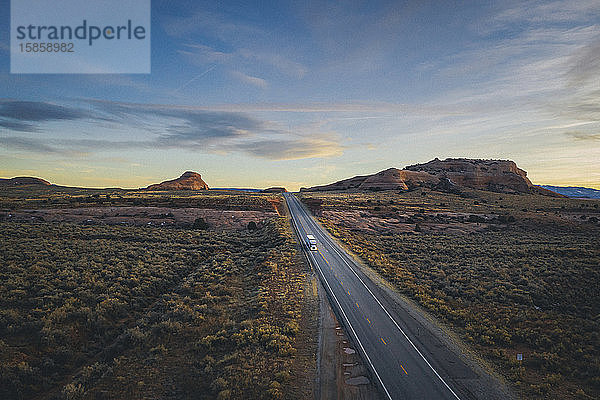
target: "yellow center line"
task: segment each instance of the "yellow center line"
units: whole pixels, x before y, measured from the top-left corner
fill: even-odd
[[[371,323],[371,322],[367,317],[366,319],[369,323],[370,325]]]
[[[401,363],[400,365],[405,374],[408,375],[406,371],[402,365]]]
[[[380,339],[386,346],[387,344],[384,339],[380,337]]]
[[[355,303],[357,308],[359,308],[359,304],[357,303]]]
[[[347,292],[348,295],[350,295],[349,289]]]
[[[304,231],[306,232],[306,228],[305,228],[304,224],[301,219],[298,219],[298,220],[300,223]]]
[[[329,262],[328,261],[320,251],[319,252],[324,261],[329,265]]]

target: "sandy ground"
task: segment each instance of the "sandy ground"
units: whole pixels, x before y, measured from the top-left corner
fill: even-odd
[[[69,222],[93,225],[97,224],[166,227],[172,226],[177,227],[191,226],[197,218],[204,218],[209,227],[215,229],[246,229],[249,222],[254,221],[259,228],[266,220],[278,215],[274,212],[270,212],[246,210],[240,211],[191,208],[141,207],[93,207],[26,210],[8,210],[0,213],[0,218],[7,220],[20,221]]]
[[[444,212],[446,213],[434,213],[422,214],[416,213],[398,214],[393,216],[373,214],[367,212],[352,210],[344,211],[324,211],[322,216],[326,219],[335,220],[337,224],[348,229],[370,233],[382,233],[386,234],[415,232],[416,229],[429,232],[464,233],[484,231],[490,229],[491,225],[497,226],[499,225],[486,222],[467,222],[471,216],[476,214],[456,213]],[[492,220],[496,215],[476,215],[485,220]]]

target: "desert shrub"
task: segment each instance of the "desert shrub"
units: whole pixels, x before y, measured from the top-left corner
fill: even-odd
[[[66,400],[79,400],[84,398],[85,390],[85,389],[82,384],[74,384],[70,383],[65,386],[62,391],[63,398]]]
[[[480,353],[485,355],[517,385],[525,398],[578,398],[576,391],[581,388],[588,398],[599,397],[600,355],[600,251],[597,226],[589,223],[594,216],[575,222],[558,220],[549,213],[563,210],[577,212],[581,208],[577,200],[548,198],[541,196],[498,195],[484,192],[468,193],[459,196],[430,192],[426,199],[415,193],[389,193],[303,194],[313,200],[320,199],[324,212],[321,220],[330,232],[404,294],[416,300],[434,315],[447,323]],[[394,201],[399,211],[413,215],[406,223],[417,222],[418,235],[381,233],[343,225],[329,210],[351,210],[369,216],[378,200]],[[460,223],[501,223],[509,226],[469,234],[441,233],[425,228],[431,215],[437,215],[440,203],[447,210],[471,214]],[[525,353],[524,363],[519,366],[514,359],[515,352]],[[419,211],[425,219],[417,220]],[[474,198],[480,198],[476,209]]]
[[[306,307],[304,266],[292,240],[292,234],[284,219],[274,219],[259,230],[208,232],[202,230],[143,228],[120,226],[57,224],[36,224],[0,222],[0,305],[0,397],[10,399],[37,398],[52,390],[64,398],[95,398],[107,393],[115,398],[169,397],[161,391],[166,387],[176,387],[181,396],[248,398],[272,398],[272,377],[282,370],[289,371],[297,360],[296,341],[304,328],[299,322]],[[295,397],[289,385],[276,389],[281,398]],[[226,377],[226,386],[210,385],[218,379]]]
[[[195,219],[193,224],[192,226],[194,229],[205,230],[209,228],[209,224],[201,217]]]

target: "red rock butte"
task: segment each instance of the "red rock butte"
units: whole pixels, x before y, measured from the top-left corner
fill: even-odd
[[[171,180],[164,181],[160,183],[148,186],[145,190],[208,190],[209,186],[203,181],[201,175],[195,172],[190,171],[186,171],[178,178]]]

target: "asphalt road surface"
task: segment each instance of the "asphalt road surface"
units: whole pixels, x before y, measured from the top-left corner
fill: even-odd
[[[388,399],[457,399],[466,400],[475,396],[464,391],[453,377],[453,372],[458,372],[458,378],[468,378],[475,375],[458,357],[451,359],[454,355],[445,350],[424,332],[412,326],[406,315],[395,306],[385,293],[362,272],[352,257],[344,251],[310,214],[293,194],[287,192],[285,196],[297,234],[304,245],[307,234],[312,234],[316,238],[318,251],[310,251],[305,244],[304,249],[310,262],[322,281],[332,306],[360,354],[372,373],[372,378]]]

